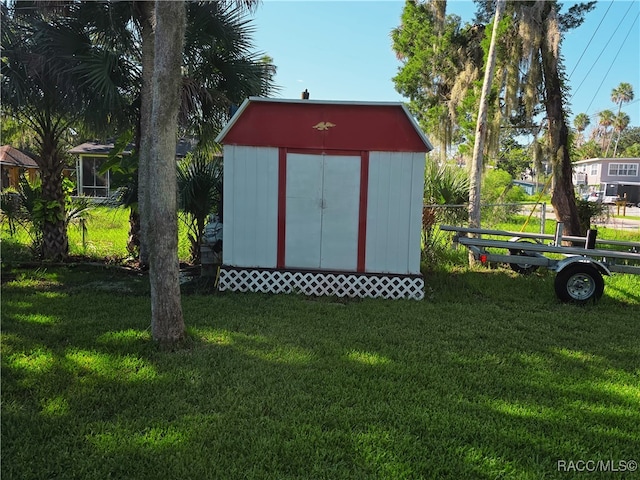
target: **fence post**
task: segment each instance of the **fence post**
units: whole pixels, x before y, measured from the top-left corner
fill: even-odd
[[[546,221],[546,202],[542,202],[541,207],[541,218],[540,229],[540,233],[543,234],[545,233]]]

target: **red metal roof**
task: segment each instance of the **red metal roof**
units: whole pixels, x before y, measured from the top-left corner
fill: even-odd
[[[377,151],[429,152],[433,148],[404,105],[399,103],[334,102],[309,100],[280,100],[252,97],[246,100],[217,138],[217,142],[230,145],[260,146],[313,149]]]

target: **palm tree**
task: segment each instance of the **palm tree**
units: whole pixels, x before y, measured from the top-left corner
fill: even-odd
[[[435,161],[428,159],[425,166],[425,176],[423,197],[425,205],[423,209],[422,220],[422,233],[423,255],[433,256],[442,243],[436,228],[437,223],[459,224],[467,218],[467,211],[456,206],[451,207],[447,205],[462,205],[468,202],[470,185],[469,178],[466,170],[450,164],[439,164]]]
[[[584,143],[584,138],[583,133],[590,124],[590,119],[588,115],[584,113],[579,113],[574,119],[574,126],[578,132],[579,138],[578,147]]]
[[[187,22],[184,45],[179,120],[181,134],[199,138],[198,149],[213,150],[212,141],[227,120],[230,106],[241,103],[249,95],[267,95],[274,90],[273,79],[275,69],[270,58],[253,53],[249,24],[245,16],[248,9],[255,5],[255,1],[187,2]],[[81,2],[75,15],[93,32],[100,32],[93,37],[97,42],[109,44],[122,37],[136,39],[120,49],[121,55],[136,65],[132,68],[129,130],[134,130],[133,137],[138,162],[130,173],[138,178],[129,182],[136,190],[126,197],[130,200],[130,244],[139,245],[139,257],[142,267],[148,264],[146,243],[142,237],[146,229],[144,212],[146,208],[149,152],[148,131],[151,93],[149,75],[144,74],[153,70],[154,37],[153,28],[155,11],[153,2],[137,1],[133,2]],[[108,20],[112,15],[106,8],[118,9],[118,16],[129,20],[111,25]],[[98,86],[102,81],[101,74],[104,70],[95,65],[92,78]]]
[[[39,166],[42,182],[42,203],[45,210],[42,225],[42,241],[39,253],[45,260],[61,260],[68,254],[68,242],[62,172],[66,166],[65,149],[70,127],[82,123],[88,125],[110,125],[104,110],[96,108],[97,102],[106,103],[116,112],[126,111],[126,103],[121,100],[128,90],[125,72],[130,72],[131,66],[117,54],[118,46],[92,46],[90,32],[82,28],[74,13],[75,3],[63,4],[63,14],[47,8],[43,1],[42,8],[30,6],[24,11],[18,1],[10,10],[3,2],[2,9],[2,40],[3,50],[2,75],[2,95],[5,111],[34,133],[37,145],[35,159]],[[96,88],[84,67],[88,65],[99,65],[103,72],[102,81]],[[112,126],[119,117],[114,115]]]
[[[215,212],[221,215],[222,195],[222,163],[218,158],[211,159],[201,152],[189,155],[178,164],[178,208],[182,212],[189,231],[188,236],[191,243],[191,260],[195,263],[200,262],[200,246],[202,242],[208,214]]]
[[[246,97],[254,95],[267,96],[275,90],[273,80],[275,69],[272,59],[254,51],[250,35],[251,31],[246,15],[245,5],[237,5],[231,2],[187,2],[187,26],[183,56],[182,99],[179,120],[180,128],[198,138],[200,147],[212,147],[214,138],[228,120],[230,107],[241,103]]]
[[[622,133],[628,126],[630,122],[630,116],[623,112],[619,112],[614,119],[613,126],[613,131],[617,132],[617,136],[615,144],[613,153],[613,157],[615,157],[617,153],[617,149],[619,140]]]
[[[617,87],[612,90],[611,95],[611,101],[618,105],[618,114],[620,111],[623,103],[627,103],[631,102],[634,98],[634,93],[632,85],[625,82],[621,82]]]
[[[608,150],[610,142],[609,128],[613,125],[614,120],[615,116],[611,110],[606,109],[598,113],[598,130],[597,134],[600,138],[602,148],[605,152],[604,156],[607,157]]]
[[[618,105],[618,112],[616,118],[620,117],[621,109],[623,103],[627,103],[631,102],[634,98],[634,93],[632,85],[625,82],[621,82],[617,87],[612,90],[611,95],[611,99],[614,103]],[[615,157],[617,149],[617,145],[619,140],[621,131],[626,128],[626,124],[622,130],[613,129],[618,131],[618,137],[617,137],[613,155]]]

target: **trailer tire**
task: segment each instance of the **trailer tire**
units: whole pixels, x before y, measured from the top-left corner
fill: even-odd
[[[556,294],[561,301],[582,304],[588,303],[589,301],[596,302],[601,298],[604,290],[604,281],[602,275],[594,266],[584,263],[574,263],[561,270],[556,276],[554,285]]]
[[[537,270],[538,266],[529,264],[523,262],[521,263],[509,263],[510,268],[514,271],[520,274],[527,275],[532,273]],[[534,256],[521,249],[510,249],[509,252],[510,255],[523,256]],[[518,240],[517,243],[534,243],[532,242]]]

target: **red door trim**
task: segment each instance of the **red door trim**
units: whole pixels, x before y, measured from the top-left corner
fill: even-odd
[[[285,252],[286,218],[286,189],[287,167],[287,149],[280,147],[278,154],[278,189],[277,240],[277,268],[285,268]]]
[[[278,157],[278,189],[277,242],[277,268],[285,268],[286,211],[287,153],[310,153],[309,150],[305,150],[291,151],[286,148],[280,147]],[[368,203],[369,154],[369,151],[360,151],[360,157],[361,161],[360,180],[357,250],[357,263],[356,270],[361,273],[365,272],[366,262],[367,209]],[[330,153],[337,154],[336,150]],[[352,156],[355,152],[351,151]],[[323,152],[329,154],[329,152]]]
[[[366,262],[366,245],[367,223],[368,189],[369,165],[369,151],[361,151],[361,158],[360,185],[359,212],[358,227],[357,272],[365,272]]]

